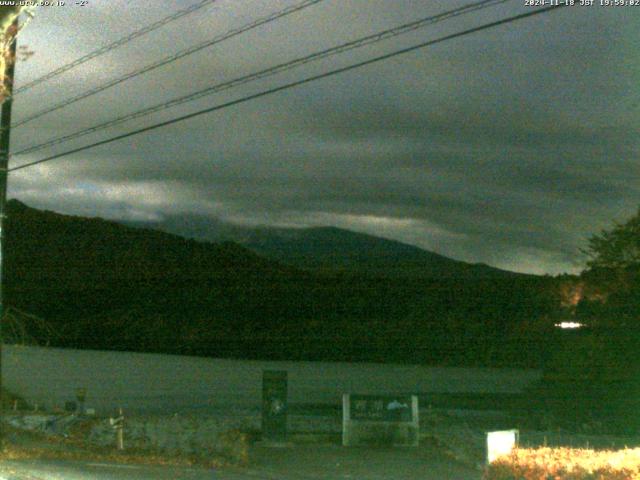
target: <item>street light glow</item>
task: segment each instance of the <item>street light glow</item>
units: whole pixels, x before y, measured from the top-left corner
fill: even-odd
[[[581,328],[585,326],[583,323],[573,322],[563,322],[555,324],[555,328],[556,327],[563,329],[576,329]]]

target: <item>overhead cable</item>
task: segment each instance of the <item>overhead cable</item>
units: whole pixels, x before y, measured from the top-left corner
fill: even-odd
[[[394,37],[455,17],[509,1],[510,0],[483,0],[471,4],[417,20],[345,43],[262,70],[211,86],[201,90],[124,115],[115,119],[31,146],[14,152],[13,156],[31,153],[81,137],[108,128],[192,101],[255,81],[270,77],[306,64],[317,61]]]
[[[162,27],[176,20],[192,13],[208,5],[216,2],[218,0],[201,0],[201,1],[161,19],[129,34],[117,40],[95,50],[42,76],[35,79],[16,89],[13,94],[14,96],[34,87],[95,58],[111,51],[133,40]]]
[[[17,166],[9,169],[9,173],[15,171],[84,151],[136,135],[220,110],[289,89],[312,82],[369,65],[450,40],[513,22],[559,9],[567,5],[561,4],[537,9],[521,14],[509,17],[418,44],[398,50],[363,61],[282,85],[234,100],[149,126],[135,130],[90,144]]]
[[[33,114],[13,124],[12,129],[30,122],[47,114],[66,107],[74,103],[99,93],[126,81],[176,61],[190,55],[256,28],[316,4],[324,0],[306,0],[302,2],[285,8],[256,20],[240,27],[230,30],[211,39],[180,51],[172,55],[163,58],[146,66],[114,79],[79,94]]]

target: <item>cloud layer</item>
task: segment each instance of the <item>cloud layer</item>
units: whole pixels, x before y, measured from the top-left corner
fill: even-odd
[[[72,156],[14,173],[10,181],[10,194],[34,206],[76,214],[156,221],[165,213],[201,213],[236,222],[281,225],[334,225],[405,241],[454,258],[539,274],[580,270],[582,260],[578,251],[588,236],[631,215],[640,202],[639,115],[640,52],[632,44],[640,25],[638,8],[569,7],[459,39]],[[417,18],[469,3],[439,1],[327,0],[315,6],[15,129],[11,143],[16,150],[293,58]],[[294,2],[233,2],[226,0],[146,36],[16,98],[13,117],[19,119],[84,90]],[[18,67],[17,86],[191,2],[148,2],[141,9],[126,2],[94,2],[88,7],[41,8],[21,38],[37,55]],[[14,165],[246,95],[273,86],[526,10],[521,1],[508,3],[253,84],[164,112],[36,154],[12,159]]]

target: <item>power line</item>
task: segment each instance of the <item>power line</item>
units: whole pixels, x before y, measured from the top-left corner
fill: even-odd
[[[204,89],[175,99],[140,110],[94,126],[87,128],[17,151],[13,155],[20,155],[31,153],[81,137],[135,119],[213,94],[255,81],[270,77],[303,65],[375,43],[416,30],[423,27],[498,4],[507,2],[509,0],[483,0],[472,4],[427,17],[333,47],[256,72],[225,82]]]
[[[211,39],[188,48],[134,71],[91,89],[31,115],[20,121],[13,124],[12,128],[18,127],[50,113],[101,92],[128,80],[166,65],[211,46],[215,45],[233,37],[240,35],[246,32],[316,4],[324,0],[306,0],[302,2],[288,7],[254,21],[238,28],[232,29]]]
[[[218,0],[201,0],[201,1],[144,27],[109,44],[99,48],[77,59],[54,70],[16,89],[14,93],[14,96],[27,90],[39,84],[49,80],[82,64],[123,45],[133,40],[176,20],[192,13],[208,5],[216,2]]]
[[[379,62],[423,48],[488,29],[565,7],[566,3],[555,6],[545,7],[482,25],[405,48],[360,62],[279,86],[254,94],[169,120],[100,141],[84,146],[11,168],[7,171],[11,172],[46,162],[136,135],[170,125],[202,115],[223,109],[315,81]]]

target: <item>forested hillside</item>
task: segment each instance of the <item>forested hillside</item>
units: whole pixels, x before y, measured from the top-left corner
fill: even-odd
[[[13,200],[8,207],[6,257],[6,303],[48,321],[59,335],[50,341],[55,345],[71,347],[180,353],[221,357],[399,362],[450,365],[538,365],[544,362],[547,339],[540,329],[540,319],[547,318],[558,302],[548,289],[549,279],[515,274],[488,278],[414,277],[402,278],[335,272],[313,273],[264,258],[236,244],[200,242],[157,231],[127,227],[109,221],[68,216],[34,209]]]

